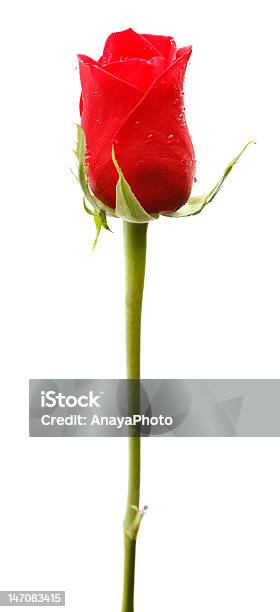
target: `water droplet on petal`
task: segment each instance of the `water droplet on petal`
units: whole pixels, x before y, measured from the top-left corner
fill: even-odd
[[[136,121],[134,124],[136,127],[140,125],[140,121]]]
[[[153,134],[151,133],[149,134],[148,134],[147,138],[150,138],[148,139],[152,138]]]
[[[172,141],[173,138],[174,140],[174,134],[170,134],[167,139],[170,141]]]

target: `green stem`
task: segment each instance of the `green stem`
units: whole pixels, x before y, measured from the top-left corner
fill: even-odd
[[[126,282],[126,344],[127,366],[127,378],[140,381],[140,350],[141,328],[141,317],[146,257],[146,237],[148,224],[141,224],[124,222],[124,243]],[[137,435],[130,435],[129,440],[129,459],[127,504],[124,522],[124,568],[122,612],[134,612],[134,587],[136,544],[137,535],[142,515],[137,509],[139,509],[140,486],[140,476],[141,438]],[[129,389],[129,407],[132,414],[139,412],[140,394],[140,384],[133,384]]]

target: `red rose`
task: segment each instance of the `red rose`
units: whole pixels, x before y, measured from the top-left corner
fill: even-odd
[[[78,55],[82,90],[81,105],[81,124],[86,136],[88,173],[90,186],[95,196],[111,208],[115,208],[118,175],[112,160],[112,147],[125,178],[142,207],[148,212],[173,212],[187,202],[191,191],[195,168],[194,150],[185,120],[183,97],[183,82],[186,67],[191,54],[191,47],[177,48],[172,36],[140,35],[130,29],[125,31],[111,34],[106,41],[102,57],[97,61],[83,55]]]

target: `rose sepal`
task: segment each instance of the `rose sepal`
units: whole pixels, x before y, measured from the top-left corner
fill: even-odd
[[[102,210],[97,211],[96,209],[91,210],[88,206],[85,198],[83,198],[83,203],[84,209],[89,215],[93,216],[94,222],[95,223],[96,233],[94,241],[92,247],[92,252],[95,249],[102,227],[107,230],[111,232],[112,231],[108,225],[107,220],[106,213]]]
[[[78,177],[74,174],[80,185],[84,194],[84,197],[93,208],[98,211],[102,210],[106,215],[111,216],[116,216],[114,209],[106,205],[93,194],[90,188],[88,181],[88,166],[86,162],[86,140],[84,131],[80,125],[76,125],[77,129],[77,138],[76,149],[73,150],[78,162],[77,166],[78,172]]]
[[[101,202],[91,191],[88,181],[88,167],[86,161],[86,139],[85,134],[81,126],[77,125],[77,138],[76,147],[73,151],[77,159],[77,177],[73,171],[73,173],[80,185],[84,195],[83,202],[84,210],[93,217],[96,229],[96,234],[92,249],[93,251],[95,249],[100,232],[102,228],[111,231],[107,221],[107,216],[115,216],[115,211]]]
[[[116,216],[127,222],[134,223],[147,223],[159,218],[159,214],[157,213],[150,214],[144,210],[140,203],[133,192],[125,178],[121,169],[116,159],[114,148],[113,145],[112,152],[112,159],[119,176],[118,182],[116,188]]]
[[[253,140],[249,140],[239,153],[226,167],[223,174],[220,178],[216,184],[209,192],[204,194],[200,196],[191,196],[187,202],[180,208],[176,211],[172,213],[163,213],[164,216],[175,218],[182,218],[199,214],[215,197],[221,189],[224,182],[226,178],[249,145],[252,144],[256,144]]]
[[[91,191],[88,180],[88,167],[86,161],[86,140],[84,132],[81,126],[77,125],[77,143],[74,152],[77,158],[78,164],[78,175],[76,178],[80,184],[84,195],[83,202],[84,209],[88,214],[93,216],[96,229],[96,234],[93,246],[93,251],[97,243],[98,238],[102,228],[111,231],[107,221],[107,215],[119,218],[130,223],[146,223],[158,219],[160,215],[159,213],[149,213],[142,207],[125,178],[116,158],[114,146],[112,148],[112,159],[119,176],[116,188],[116,208],[114,209],[103,204]],[[199,214],[215,197],[221,189],[226,178],[249,145],[256,143],[250,139],[239,153],[226,167],[223,174],[215,185],[209,192],[199,196],[191,196],[187,202],[175,212],[165,213],[161,213],[162,216],[174,218],[182,218]]]

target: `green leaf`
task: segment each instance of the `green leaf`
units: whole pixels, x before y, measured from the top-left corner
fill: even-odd
[[[208,193],[201,196],[196,196],[190,197],[187,203],[174,213],[165,214],[163,215],[175,218],[180,218],[195,215],[201,212],[205,206],[209,204],[214,198],[220,190],[226,178],[243,153],[247,148],[251,144],[255,144],[254,141],[249,141],[243,148],[239,154],[228,164],[222,176],[212,190]]]
[[[126,221],[134,223],[146,223],[158,218],[160,214],[148,214],[143,208],[133,193],[122,172],[115,157],[114,146],[112,152],[112,156],[113,162],[117,170],[119,177],[116,189],[116,215]]]

